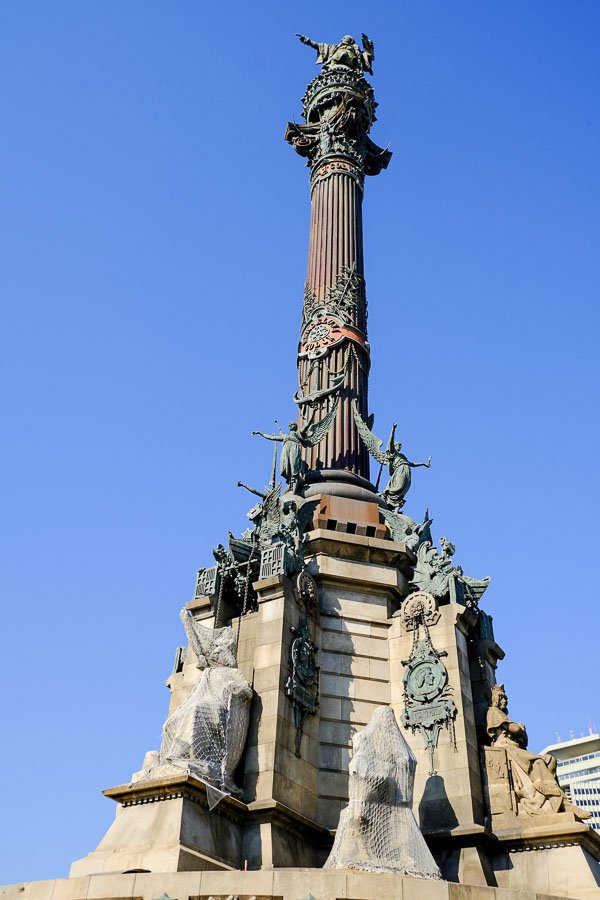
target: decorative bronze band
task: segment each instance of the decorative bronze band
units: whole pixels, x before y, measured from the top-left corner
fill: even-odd
[[[307,122],[312,122],[319,119],[321,108],[335,102],[343,95],[352,97],[365,106],[371,114],[371,121],[376,104],[372,86],[361,76],[357,77],[351,72],[338,69],[337,71],[323,72],[309,84],[302,100],[303,112]]]
[[[336,174],[344,174],[350,176],[356,183],[362,192],[364,189],[364,174],[359,166],[347,158],[342,158],[338,156],[333,158],[329,157],[317,163],[312,170],[310,180],[311,193],[318,182],[326,179]]]
[[[326,354],[331,347],[339,343],[345,339],[349,339],[364,349],[365,337],[361,331],[350,324],[344,323],[336,316],[324,315],[311,322],[304,330],[299,343],[298,358],[308,357],[310,359],[315,359]]]

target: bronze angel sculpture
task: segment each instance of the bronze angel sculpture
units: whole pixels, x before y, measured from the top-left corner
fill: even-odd
[[[273,463],[270,481],[263,491],[254,488],[240,481],[236,485],[243,488],[260,499],[247,514],[248,519],[252,522],[253,528],[249,535],[249,540],[256,541],[261,548],[269,545],[278,533],[281,521],[281,505],[280,501],[281,483],[276,484],[277,449],[275,444],[273,451]]]
[[[387,465],[389,471],[390,479],[387,486],[381,495],[392,510],[400,510],[404,504],[404,499],[411,485],[411,468],[422,467],[431,467],[431,456],[424,462],[418,463],[412,462],[401,452],[403,444],[394,441],[396,427],[394,423],[386,451],[382,451],[383,441],[375,436],[361,417],[355,400],[353,400],[353,413],[358,432],[369,452],[382,466]]]
[[[246,515],[254,525],[254,529],[250,536],[250,540],[256,539],[260,548],[268,547],[276,540],[283,540],[296,554],[303,550],[303,536],[304,526],[308,527],[314,508],[314,504],[304,503],[299,512],[298,506],[294,500],[284,500],[280,497],[281,489],[281,483],[269,488],[264,492],[259,491],[244,483],[238,481],[237,485],[262,498]]]
[[[325,437],[334,422],[338,410],[339,397],[336,398],[331,409],[322,419],[314,423],[308,423],[299,427],[296,422],[289,422],[289,431],[278,434],[269,434],[258,431],[251,432],[255,435],[259,435],[266,439],[283,443],[280,461],[280,473],[287,483],[289,489],[293,494],[298,494],[303,484],[306,465],[302,458],[302,448],[314,447]]]
[[[281,491],[281,483],[275,485],[275,464],[271,480],[263,492],[239,481],[237,485],[244,488],[261,499],[247,514],[254,527],[249,536],[250,542],[257,543],[261,552],[279,541],[283,542],[286,548],[284,567],[288,576],[300,571],[304,566],[304,533],[309,530],[317,501],[305,501],[300,507],[294,499],[283,500],[280,495]]]

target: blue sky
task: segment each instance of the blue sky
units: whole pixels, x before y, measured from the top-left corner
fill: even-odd
[[[600,66],[597,49],[600,8],[594,0],[339,2],[201,4],[190,0],[107,0],[103,3],[9,1],[0,6],[1,210],[3,488],[0,587],[3,600],[1,768],[5,785],[0,882],[63,876],[72,860],[93,850],[115,813],[100,789],[127,781],[149,748],[157,747],[169,697],[164,686],[176,647],[184,641],[177,610],[192,596],[195,572],[229,531],[242,532],[250,499],[233,486],[238,479],[260,486],[268,477],[271,448],[249,434],[292,415],[296,349],[306,262],[309,208],[307,170],[282,139],[285,122],[300,115],[299,99],[316,70],[313,52],[296,42],[295,31],[322,41],[365,30],[377,45],[374,84],[380,106],[372,138],[395,152],[389,170],[366,184],[365,247],[373,364],[369,399],[383,437],[393,419],[411,458],[433,457],[432,470],[417,470],[405,510],[417,518],[430,506],[436,536],[450,536],[466,574],[494,579],[485,599],[506,657],[498,672],[508,689],[511,715],[527,724],[534,749],[600,722],[598,703],[598,378]]]

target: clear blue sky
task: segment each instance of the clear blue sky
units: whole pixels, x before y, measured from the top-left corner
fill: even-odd
[[[600,152],[600,6],[596,0],[337,2],[204,4],[196,0],[108,0],[102,2],[6,0],[0,7],[2,369],[2,640],[3,797],[0,882],[65,875],[71,860],[92,851],[115,813],[100,789],[127,781],[149,748],[158,747],[174,650],[184,639],[177,612],[193,591],[195,571],[229,530],[243,531],[250,498],[233,487],[238,478],[259,486],[267,480],[271,449],[249,433],[292,415],[296,348],[306,261],[309,207],[307,169],[282,139],[285,122],[300,115],[299,99],[316,70],[313,52],[296,42],[295,31],[322,41],[364,31],[376,41],[375,86],[380,106],[373,139],[395,151],[390,169],[366,184],[366,262],[372,351],[371,404],[383,435],[394,419],[409,456],[434,456],[431,471],[417,470],[405,510],[418,518],[428,504],[437,536],[451,537],[466,574],[494,579],[485,599],[506,657],[498,673],[507,686],[512,716],[527,724],[534,749],[600,720],[598,704],[598,383]]]

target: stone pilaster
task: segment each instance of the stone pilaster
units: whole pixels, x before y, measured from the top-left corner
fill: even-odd
[[[455,747],[450,729],[442,726],[434,756],[435,774],[429,774],[429,758],[420,732],[406,732],[407,739],[417,758],[417,770],[414,795],[414,811],[424,835],[451,831],[457,828],[482,828],[485,824],[485,810],[476,726],[474,715],[468,640],[471,612],[457,604],[441,606],[439,622],[429,627],[431,641],[436,650],[448,654],[443,659],[457,712],[454,723]],[[402,662],[410,657],[413,637],[398,616],[390,629],[391,689],[392,705],[399,720],[404,708],[404,691],[403,680],[405,668]]]
[[[244,763],[244,800],[257,825],[245,831],[244,854],[250,868],[286,866],[291,858],[299,865],[322,866],[330,843],[328,832],[316,829],[318,797],[318,716],[308,716],[303,724],[300,757],[296,755],[296,728],[293,705],[284,688],[290,671],[290,646],[294,629],[300,624],[301,614],[292,582],[282,576],[274,576],[254,584],[260,607],[251,624],[248,616],[243,619],[239,642],[250,641],[253,646],[253,686],[255,691]],[[316,619],[310,623],[314,642],[319,646],[320,632]]]
[[[375,709],[390,702],[390,670],[388,637],[392,613],[398,606],[408,587],[399,569],[406,557],[405,545],[374,537],[324,530],[312,531],[307,547],[311,559],[309,566],[319,586],[321,642],[321,682],[318,741],[319,749],[318,802],[318,824],[328,828],[337,828],[340,811],[348,799],[348,770],[352,737],[368,724]]]

